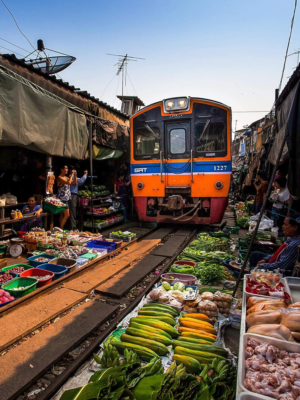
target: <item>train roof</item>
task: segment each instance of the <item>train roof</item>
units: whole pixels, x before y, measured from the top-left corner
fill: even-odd
[[[156,104],[158,104],[167,100],[175,98],[188,97],[193,100],[198,100],[210,102],[214,104],[228,108],[230,111],[231,109],[231,107],[225,104],[214,100],[203,98],[194,97],[184,96],[175,96],[177,97],[167,98],[150,104],[145,106],[145,107],[140,108],[139,112],[146,108],[150,107]]]

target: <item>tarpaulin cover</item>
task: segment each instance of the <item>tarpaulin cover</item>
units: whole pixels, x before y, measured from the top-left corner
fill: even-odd
[[[115,159],[119,158],[124,154],[122,151],[118,150],[114,150],[110,148],[101,146],[93,145],[93,159],[98,160]]]
[[[287,134],[287,144],[289,152],[289,160],[288,183],[288,188],[291,195],[292,195],[295,201],[300,199],[300,132],[300,79],[298,82],[294,87],[288,96],[283,102],[282,107],[287,102],[290,108],[288,109],[290,110],[286,124]]]
[[[79,159],[83,159],[88,145],[88,133],[85,116],[70,110],[68,107],[27,85],[5,74],[0,71],[0,146],[18,146],[25,147],[31,150],[57,156],[69,157]]]
[[[118,123],[109,121],[101,121],[97,120],[95,126],[93,133],[93,141],[98,145],[109,147],[113,149],[118,150],[125,152],[129,152],[129,132],[127,127]]]
[[[268,159],[271,164],[275,165],[276,163],[277,157],[282,144],[282,141],[285,140],[286,128],[286,122],[281,128],[277,134],[276,134],[274,142],[269,154]],[[281,158],[279,163],[282,164],[288,157],[288,148],[287,144],[285,144],[283,150]]]

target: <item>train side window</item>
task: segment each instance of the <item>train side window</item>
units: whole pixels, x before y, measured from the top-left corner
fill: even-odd
[[[226,150],[226,131],[225,126],[223,122],[212,122],[209,118],[206,122],[200,123],[195,126],[196,151],[199,152],[223,151]]]
[[[151,158],[155,159],[159,158],[160,146],[160,131],[158,127],[151,127],[150,129],[145,127],[141,127],[134,130],[134,150],[136,159],[151,159]]]
[[[170,130],[170,150],[171,154],[184,154],[186,151],[186,130],[182,128],[176,128],[178,129],[174,129]]]

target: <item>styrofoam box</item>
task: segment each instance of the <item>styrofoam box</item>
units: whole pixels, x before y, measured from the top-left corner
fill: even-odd
[[[246,371],[245,364],[245,351],[248,339],[252,339],[256,341],[261,344],[266,343],[273,345],[281,350],[285,350],[289,352],[296,353],[300,353],[300,344],[293,342],[282,341],[282,340],[260,335],[254,334],[244,334],[243,336],[242,345],[239,350],[238,376],[238,383],[243,392],[252,393],[254,392],[249,391],[245,388],[243,383]],[[263,396],[260,398],[269,399],[271,398],[267,396]]]
[[[251,274],[246,274],[245,276],[244,274],[243,285],[243,296],[247,298],[246,299],[247,301],[249,297],[254,297],[252,296],[258,297],[269,298],[274,298],[279,299],[279,297],[273,296],[269,296],[254,294],[246,292],[246,284],[247,278],[251,278]],[[285,288],[285,291],[288,293],[292,300],[292,298],[291,293],[286,281],[283,277],[281,280]]]

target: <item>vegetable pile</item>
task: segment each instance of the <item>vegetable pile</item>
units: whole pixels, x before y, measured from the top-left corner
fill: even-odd
[[[46,257],[39,257],[34,260],[36,262],[48,263],[51,259],[50,259]]]
[[[195,270],[193,266],[187,265],[183,265],[173,264],[170,269],[170,272],[185,274],[195,275],[194,274]]]
[[[6,272],[9,272],[19,274],[25,271],[25,268],[23,267],[15,267]]]
[[[243,214],[245,215],[241,215],[237,217],[236,221],[238,226],[240,226],[242,228],[248,228],[249,226],[250,216],[247,214]]]
[[[3,304],[10,301],[14,300],[16,299],[7,292],[2,289],[0,289],[0,304]]]
[[[206,262],[200,262],[196,264],[195,273],[196,277],[200,280],[202,285],[206,285],[211,284],[217,285],[222,281],[227,279],[227,273],[224,266],[215,263],[211,264]]]
[[[135,234],[130,232],[128,233],[122,232],[120,229],[119,231],[113,232],[112,231],[112,235],[119,236],[125,238],[130,238],[135,236]]]
[[[0,277],[0,285],[4,284],[14,278],[13,277],[13,276],[8,273],[4,273],[6,274],[1,274]]]

